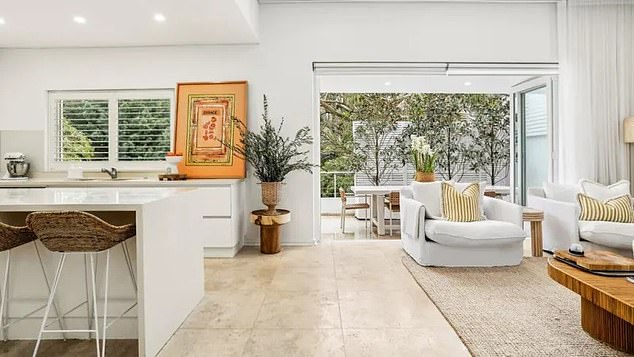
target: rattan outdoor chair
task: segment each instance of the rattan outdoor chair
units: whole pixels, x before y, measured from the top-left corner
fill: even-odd
[[[136,280],[129,253],[125,242],[136,235],[136,230],[133,224],[118,226],[113,225],[89,213],[77,211],[59,211],[57,212],[35,212],[28,215],[26,221],[27,225],[39,239],[45,247],[51,251],[61,253],[51,293],[38,336],[33,356],[37,354],[43,333],[52,332],[62,332],[58,330],[46,330],[47,320],[51,304],[54,297],[67,255],[71,254],[82,253],[89,257],[91,274],[93,312],[90,311],[90,299],[87,295],[86,303],[89,320],[88,330],[71,330],[75,332],[86,332],[90,335],[94,332],[96,341],[97,357],[105,356],[106,334],[106,329],[128,312],[136,305],[136,301],[122,314],[107,325],[108,303],[108,281],[110,254],[111,248],[121,244],[132,283],[136,294]],[[96,311],[97,301],[96,292],[95,255],[104,251],[106,255],[105,270],[104,295],[104,308],[102,322],[102,341],[100,346],[98,315]],[[94,318],[94,329],[91,325],[91,314]]]
[[[345,233],[345,214],[347,210],[363,209],[367,210],[366,229],[367,232],[368,227],[368,223],[371,219],[370,214],[370,205],[367,201],[367,197],[365,197],[365,201],[362,203],[348,203],[347,199],[347,195],[344,189],[340,187],[339,190],[342,205],[340,221],[340,228],[342,229],[342,233]]]

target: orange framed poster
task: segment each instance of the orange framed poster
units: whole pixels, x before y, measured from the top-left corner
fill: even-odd
[[[246,167],[244,159],[235,155],[231,147],[241,145],[241,137],[239,129],[233,118],[240,120],[246,129],[247,111],[247,82],[242,80],[237,82],[205,83],[178,83],[176,93],[177,98],[174,152],[182,154],[184,159],[178,165],[179,173],[186,174],[188,178],[246,178]]]

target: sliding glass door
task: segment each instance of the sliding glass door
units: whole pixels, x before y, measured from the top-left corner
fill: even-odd
[[[514,202],[522,205],[526,204],[527,188],[532,187],[540,187],[544,181],[553,181],[554,171],[554,138],[553,82],[552,78],[540,78],[519,84],[514,87],[513,98],[513,166],[512,193]]]

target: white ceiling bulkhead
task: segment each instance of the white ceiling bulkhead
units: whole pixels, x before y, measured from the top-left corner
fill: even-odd
[[[257,16],[259,3],[255,0],[215,0],[211,1],[189,0],[119,0],[97,1],[69,0],[46,1],[38,0],[0,0],[0,48],[94,47],[229,44],[258,43]]]

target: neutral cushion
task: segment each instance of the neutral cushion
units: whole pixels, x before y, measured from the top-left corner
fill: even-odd
[[[451,246],[470,247],[490,247],[515,243],[526,238],[524,230],[520,227],[511,223],[501,221],[489,220],[470,222],[452,222],[444,220],[427,220],[425,223],[425,234],[428,239],[443,245]]]
[[[618,182],[611,185],[607,186],[601,184],[590,180],[582,179],[579,183],[582,192],[593,198],[603,201],[616,197],[625,195],[630,193],[630,182],[627,180],[622,180]]]
[[[441,184],[440,180],[435,182],[412,182],[411,185],[413,193],[413,199],[425,205],[425,215],[429,218],[440,219],[442,215],[441,210]]]
[[[479,199],[480,211],[481,219],[486,219],[484,212],[484,200],[487,183],[486,181],[480,181],[479,184],[480,194]],[[474,182],[468,183],[470,182],[462,182],[456,183],[452,181],[447,181],[456,187],[460,192],[463,192],[467,187],[473,183]],[[442,206],[441,209],[442,211]]]
[[[573,203],[577,204],[577,195],[581,190],[580,186],[571,185],[559,184],[544,182],[543,186],[545,198],[563,202]]]
[[[578,221],[579,230],[579,234],[582,239],[601,245],[622,249],[632,249],[632,241],[634,241],[634,224],[630,223],[620,223],[597,221]]]
[[[449,183],[443,181],[442,186],[442,208],[443,218],[455,222],[471,222],[481,220],[480,199],[480,188],[478,183],[474,183],[469,185],[461,192],[455,187]]]
[[[579,193],[578,198],[581,214],[580,212],[579,220],[586,221],[602,221],[626,223],[634,223],[634,212],[631,205],[631,198],[629,194],[624,195],[602,201],[591,197],[583,193]]]

